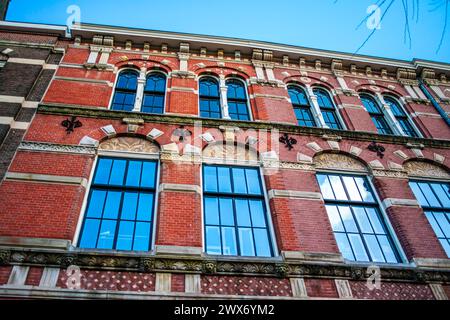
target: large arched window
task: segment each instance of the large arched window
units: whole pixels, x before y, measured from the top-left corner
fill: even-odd
[[[384,100],[390,107],[392,112],[399,124],[405,134],[411,137],[418,137],[418,135],[416,131],[413,127],[407,115],[400,104],[397,100],[389,96],[384,96]]]
[[[337,115],[335,107],[327,91],[321,88],[314,88],[313,93],[317,96],[317,100],[323,116],[325,122],[328,127],[334,129],[342,129],[342,124],[341,124]]]
[[[228,88],[227,94],[229,113],[231,119],[236,120],[250,120],[248,108],[247,98],[245,85],[240,81],[236,79],[230,79],[225,82]]]
[[[144,97],[141,111],[146,113],[150,113],[161,114],[164,112],[164,106],[166,83],[166,78],[164,74],[157,72],[153,73],[150,73],[147,78],[146,85],[144,89]]]
[[[393,133],[392,129],[389,126],[386,120],[383,112],[378,104],[372,96],[365,94],[360,94],[361,101],[366,109],[369,113],[377,129],[379,134],[387,134],[392,135]]]
[[[215,78],[211,77],[204,77],[200,79],[199,85],[200,89],[199,91],[200,97],[200,116],[207,118],[222,118],[220,103],[219,84]]]
[[[126,70],[120,73],[116,86],[115,92],[111,109],[113,110],[128,111],[132,111],[134,108],[136,98],[138,81],[138,77],[139,75],[137,71],[130,70]]]
[[[315,127],[316,125],[311,110],[311,106],[305,92],[302,88],[295,86],[288,86],[288,90],[294,109],[297,119],[299,126]]]

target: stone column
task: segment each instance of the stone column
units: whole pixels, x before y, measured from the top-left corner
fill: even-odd
[[[139,75],[137,88],[136,97],[135,103],[133,111],[137,112],[141,111],[141,109],[143,101],[144,92],[146,81],[146,75],[147,69],[143,66],[140,71],[140,75]]]
[[[319,106],[317,97],[314,93],[310,85],[306,84],[307,89],[307,93],[312,103],[312,111],[315,118],[319,121],[318,125],[321,127],[326,128],[330,128],[326,124],[323,117],[321,110]]]
[[[228,107],[227,98],[228,87],[227,87],[225,78],[222,74],[220,77],[220,101],[223,119],[231,119],[230,114],[229,116],[229,111]]]

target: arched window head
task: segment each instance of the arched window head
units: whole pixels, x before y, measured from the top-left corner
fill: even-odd
[[[313,93],[317,96],[317,100],[323,116],[325,122],[329,128],[342,130],[342,126],[338,118],[334,104],[328,92],[321,88],[314,88]]]
[[[216,118],[220,119],[222,117],[220,104],[219,83],[215,78],[211,77],[202,77],[199,82],[200,108],[200,116],[207,118]]]
[[[146,83],[144,90],[144,97],[141,111],[147,113],[162,114],[164,111],[164,106],[166,86],[166,77],[163,73],[155,72],[148,75]]]
[[[227,96],[229,112],[231,119],[236,120],[250,120],[250,116],[249,114],[247,97],[245,85],[240,81],[236,79],[230,79],[226,81],[227,88],[228,86]]]
[[[315,127],[316,125],[311,110],[311,106],[305,92],[302,88],[295,86],[288,86],[288,90],[294,109],[297,119],[299,126]]]
[[[134,108],[136,98],[138,81],[138,77],[139,75],[137,71],[129,70],[125,70],[119,74],[119,77],[117,82],[114,96],[111,109],[113,110],[128,111],[132,111]]]
[[[402,129],[405,134],[411,137],[418,137],[418,135],[411,124],[409,119],[407,115],[400,104],[397,100],[391,97],[385,95],[384,100],[389,106],[390,106],[391,110]]]
[[[392,129],[389,126],[386,120],[383,112],[378,104],[372,96],[365,94],[361,94],[360,97],[363,104],[366,109],[369,113],[377,129],[378,133],[383,134],[387,134],[392,135],[393,133]]]

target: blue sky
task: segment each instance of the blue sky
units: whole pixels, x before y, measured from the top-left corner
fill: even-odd
[[[66,10],[69,5],[78,5],[81,9],[81,22],[160,30],[234,37],[353,53],[359,48],[371,31],[364,23],[357,31],[357,26],[366,15],[367,7],[382,0],[230,0],[168,0],[164,1],[142,0],[43,0],[36,1],[23,0],[12,0],[6,20],[15,21],[60,24],[64,25],[68,16]],[[448,26],[441,49],[437,52],[445,20],[445,0],[419,0],[419,21],[411,20],[411,29],[412,46],[404,42],[404,13],[402,0],[394,0],[379,29],[359,53],[368,55],[407,60],[415,58],[446,62],[450,62],[450,13],[447,17]],[[404,0],[408,5],[410,16],[412,16],[413,0]],[[385,0],[382,10],[387,7],[391,0]],[[435,2],[441,2],[442,6],[435,10]]]

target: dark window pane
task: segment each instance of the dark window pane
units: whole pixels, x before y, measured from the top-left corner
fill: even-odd
[[[114,162],[110,159],[99,159],[94,181],[95,184],[108,184],[111,170],[112,162]]]
[[[136,227],[134,239],[134,243],[133,250],[138,251],[148,251],[150,247],[150,243],[151,225],[150,223],[142,222],[136,222]]]
[[[103,217],[105,219],[117,219],[118,217],[121,198],[122,193],[121,192],[113,191],[108,191],[108,192],[105,205]]]
[[[205,197],[205,224],[212,225],[220,225],[219,218],[218,204],[218,200],[217,198],[209,197]]]
[[[125,192],[124,195],[123,202],[121,219],[126,220],[135,220],[138,200],[138,193],[136,192]]]
[[[233,204],[233,200],[229,198],[220,198],[219,203],[221,224],[227,226],[233,226],[235,225],[234,216]]]
[[[112,168],[111,175],[109,183],[111,185],[119,185],[119,186],[123,185],[124,181],[124,177],[127,161],[123,160],[114,160],[113,166]]]
[[[146,188],[155,188],[155,183],[157,170],[156,169],[157,163],[155,162],[144,162],[142,168],[142,170],[141,187]]]
[[[98,190],[92,190],[90,199],[87,213],[87,217],[94,218],[101,218],[103,210],[105,200],[106,196],[106,191]]]
[[[444,184],[431,184],[431,188],[432,188],[439,201],[444,208],[450,208],[449,188],[449,186]]]
[[[142,161],[129,161],[126,183],[127,186],[139,187],[140,183],[142,165]]]
[[[435,218],[432,212],[425,212],[425,214],[435,233],[438,238],[444,238],[445,236],[443,232]]]
[[[257,170],[255,169],[246,169],[246,176],[248,191],[248,193],[254,195],[258,195],[262,194],[261,187],[260,188],[259,174]]]
[[[157,73],[151,73],[147,78],[145,89],[146,92],[165,92],[165,86],[166,78],[164,75]]]
[[[430,186],[428,183],[419,183],[419,186],[421,190],[428,202],[430,206],[435,207],[441,207],[441,205],[440,203],[437,199]]]
[[[249,227],[251,226],[250,214],[249,210],[248,201],[246,200],[235,200],[236,212],[237,218],[237,222],[238,226],[242,226]]]
[[[254,233],[256,248],[256,255],[260,257],[269,257],[272,255],[270,251],[270,243],[268,238],[268,234],[266,229],[254,229]]]
[[[96,219],[86,219],[83,232],[80,243],[80,247],[83,248],[96,248],[97,237],[99,232],[100,220]]]
[[[233,187],[234,193],[246,194],[247,192],[246,182],[245,175],[245,170],[243,169],[234,168],[232,169],[233,179]]]
[[[222,239],[223,251],[223,255],[237,255],[237,245],[236,241],[235,228],[233,227],[222,227]]]
[[[443,213],[436,213],[435,211],[434,216],[435,218],[440,227],[446,238],[450,238],[450,224],[445,214]]]
[[[98,241],[97,248],[102,249],[112,249],[113,247],[114,237],[116,229],[116,221],[114,220],[103,220],[101,226],[99,237]]]
[[[219,192],[223,192],[230,193],[232,192],[231,186],[230,173],[230,168],[219,167],[217,168],[218,180]]]
[[[203,96],[215,97],[219,97],[219,88],[218,82],[213,78],[207,77],[200,79],[200,95]]]
[[[249,203],[251,215],[252,225],[254,227],[259,227],[264,228],[266,227],[265,216],[262,200],[250,200]]]
[[[255,251],[252,233],[252,229],[248,228],[239,228],[239,240],[241,247],[241,255],[244,256],[255,256]]]
[[[134,222],[124,221],[120,222],[116,248],[118,250],[131,250],[132,248],[133,241],[134,227]]]
[[[378,104],[372,97],[365,95],[361,95],[361,100],[363,104],[363,105],[369,113],[374,114],[382,114],[382,112],[378,105]]]
[[[210,192],[216,192],[218,191],[217,184],[217,172],[216,167],[205,166],[204,169],[204,187],[205,191]]]
[[[141,193],[139,197],[139,203],[137,215],[137,220],[144,221],[151,221],[152,219],[153,205],[153,201],[154,195],[150,193]]]
[[[213,254],[220,255],[221,253],[220,229],[221,228],[217,227],[206,226],[206,250],[208,254]]]

